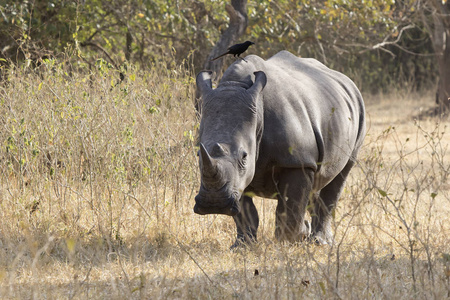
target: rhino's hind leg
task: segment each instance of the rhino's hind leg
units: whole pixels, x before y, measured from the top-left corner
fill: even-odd
[[[257,238],[257,231],[259,224],[259,218],[257,210],[255,206],[251,197],[246,196],[242,196],[240,200],[240,204],[241,208],[240,213],[233,217],[236,225],[237,231],[237,237],[235,243],[231,247],[232,249],[240,246],[247,243],[256,242]]]
[[[278,204],[276,210],[276,223],[275,236],[277,240],[292,242],[300,242],[307,238],[311,232],[309,223],[305,222],[305,217],[306,209],[312,189],[313,171],[309,169],[293,169],[291,170],[286,170],[277,185],[279,190],[278,199]]]
[[[318,193],[315,196],[313,200],[314,206],[312,213],[312,240],[316,243],[321,245],[333,243],[333,233],[331,228],[332,218],[332,211],[336,206],[345,184],[345,181],[350,171],[354,165],[354,161],[350,160],[338,176],[337,176],[326,186]]]

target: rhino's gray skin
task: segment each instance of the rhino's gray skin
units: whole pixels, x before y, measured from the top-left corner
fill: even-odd
[[[212,89],[210,72],[200,72],[197,77],[197,86],[202,96],[199,162],[201,174],[201,186],[195,201],[194,211],[199,214],[224,214],[233,216],[237,227],[237,238],[234,247],[244,242],[256,240],[259,217],[251,196],[256,195],[261,197],[278,199],[275,236],[280,240],[301,241],[311,233],[314,241],[321,244],[332,243],[331,219],[333,210],[343,189],[345,180],[354,164],[365,135],[365,111],[362,96],[353,82],[346,76],[330,69],[314,59],[299,58],[286,51],[282,51],[266,61],[255,55],[246,56],[246,61],[238,60],[227,69],[216,89]],[[308,207],[312,217],[311,227],[305,220],[305,213]]]

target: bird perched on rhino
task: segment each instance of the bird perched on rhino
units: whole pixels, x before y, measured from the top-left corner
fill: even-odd
[[[249,46],[254,44],[254,43],[250,41],[246,41],[246,42],[234,45],[229,47],[227,52],[220,55],[215,58],[211,59],[211,61],[217,60],[219,58],[224,56],[228,54],[231,54],[240,58],[240,54],[241,54],[247,50]],[[241,58],[244,60],[246,59]]]

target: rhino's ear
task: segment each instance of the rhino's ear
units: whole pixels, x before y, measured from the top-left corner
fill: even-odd
[[[248,89],[248,91],[252,96],[252,97],[256,99],[256,98],[261,92],[264,88],[267,82],[267,78],[264,72],[262,71],[257,71],[255,72],[254,73],[255,77],[255,81],[253,85]]]
[[[197,76],[196,78],[196,82],[198,90],[199,90],[201,95],[203,95],[207,93],[212,90],[212,83],[211,81],[212,71],[201,71]]]

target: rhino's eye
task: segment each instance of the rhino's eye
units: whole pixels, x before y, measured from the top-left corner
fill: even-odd
[[[248,156],[246,152],[244,150],[242,153],[241,159],[239,161],[239,165],[240,169],[244,169],[247,163],[247,156]]]
[[[244,164],[246,163],[247,159],[247,152],[244,151],[242,154],[242,160]]]

